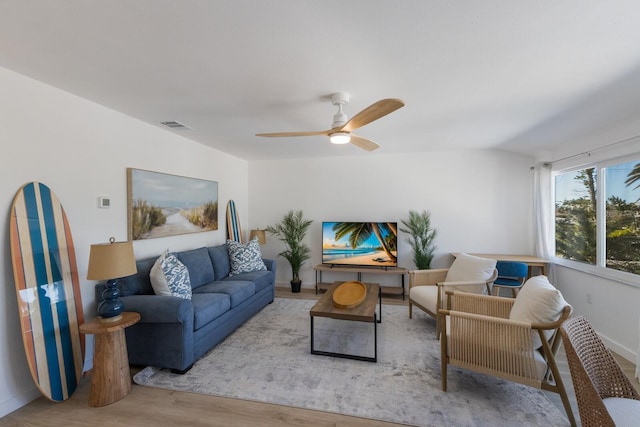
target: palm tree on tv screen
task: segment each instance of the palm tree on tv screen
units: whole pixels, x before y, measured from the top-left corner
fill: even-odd
[[[397,257],[391,252],[397,249],[391,246],[396,242],[395,238],[386,240],[384,236],[390,237],[390,235],[397,236],[397,232],[395,224],[387,223],[368,223],[364,222],[360,223],[351,222],[347,223],[339,222],[333,226],[336,241],[346,236],[349,237],[349,244],[353,249],[361,245],[374,234],[379,242],[381,247],[387,255],[394,263],[397,262]]]

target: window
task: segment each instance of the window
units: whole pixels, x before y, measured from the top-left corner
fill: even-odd
[[[636,274],[640,274],[640,206],[638,202],[640,198],[640,162],[630,162],[613,165],[605,169],[606,184],[605,188],[606,206],[606,267]]]
[[[557,257],[592,265],[640,275],[640,160],[611,164],[597,164],[587,168],[556,174],[555,179],[555,244]]]
[[[597,200],[596,195],[596,182],[597,174],[595,167],[557,175],[555,180],[556,186],[555,197],[556,221],[556,256],[567,259],[596,265],[596,242],[597,238],[596,223]]]

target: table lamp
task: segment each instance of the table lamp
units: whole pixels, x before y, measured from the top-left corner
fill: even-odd
[[[266,244],[266,235],[265,230],[256,229],[250,231],[250,236],[249,240],[251,240],[255,237],[258,237],[258,242],[261,246],[262,245]]]
[[[106,280],[105,289],[102,294],[103,301],[98,306],[97,311],[99,320],[104,323],[113,322],[122,318],[123,304],[119,298],[120,292],[118,288],[118,279],[135,274],[137,271],[133,250],[132,242],[128,241],[124,242],[116,242],[114,237],[110,237],[109,243],[97,244],[91,244],[88,270],[87,275],[87,280]]]

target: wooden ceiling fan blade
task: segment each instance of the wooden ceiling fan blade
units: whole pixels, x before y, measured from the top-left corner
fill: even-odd
[[[345,131],[350,132],[376,120],[404,106],[405,105],[402,100],[394,98],[384,99],[376,102],[353,116],[341,129]]]
[[[350,143],[362,149],[369,151],[373,151],[380,147],[378,144],[368,139],[358,136],[351,134],[351,136]]]
[[[286,132],[264,133],[258,133],[254,135],[262,137],[300,137],[307,136],[328,135],[331,130],[325,130],[323,131],[313,131],[291,132]]]

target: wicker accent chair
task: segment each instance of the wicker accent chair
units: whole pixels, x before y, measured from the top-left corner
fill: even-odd
[[[568,320],[560,329],[577,400],[579,413],[582,425],[587,427],[594,426],[636,426],[640,421],[640,396],[590,324],[584,317],[578,316]]]
[[[560,338],[557,330],[569,316],[572,310],[571,306],[567,304],[560,309],[557,320],[547,323],[537,323],[510,319],[516,299],[522,297],[523,291],[515,298],[472,294],[454,291],[446,291],[447,309],[440,309],[441,323],[446,324],[446,332],[441,335],[441,355],[442,389],[447,391],[447,371],[449,365],[501,378],[533,387],[559,393],[566,413],[573,427],[576,423],[564,385],[555,360],[555,356],[560,344]]]
[[[414,305],[425,312],[436,320],[436,336],[440,337],[441,327],[437,310],[444,307],[444,293],[448,288],[466,292],[491,294],[491,287],[498,274],[495,265],[496,261],[463,254],[459,254],[450,269],[409,270],[409,316],[411,320]]]

